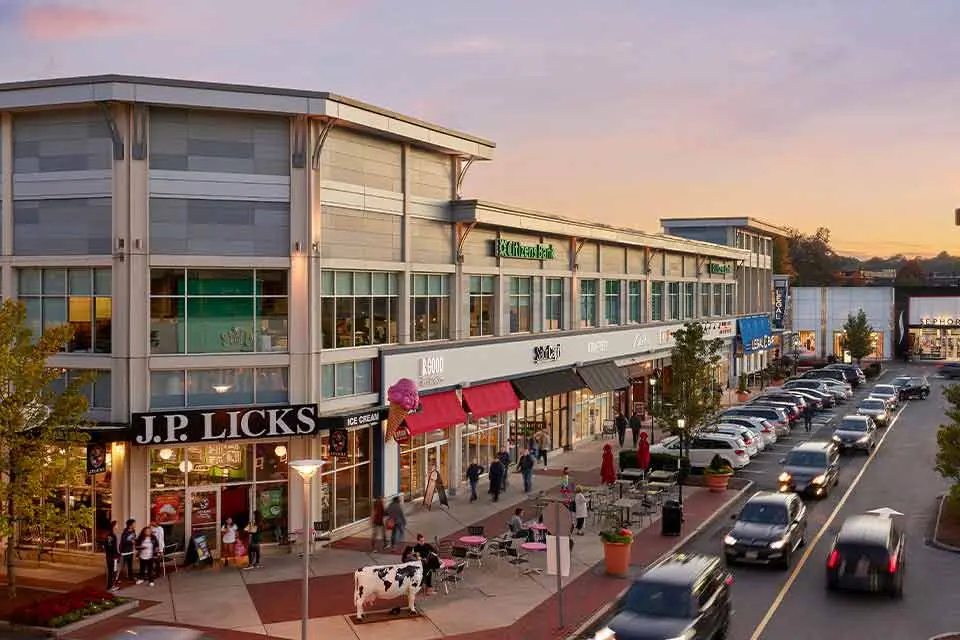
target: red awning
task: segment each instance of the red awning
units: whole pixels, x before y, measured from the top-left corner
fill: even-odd
[[[519,401],[513,388],[509,381],[503,381],[462,389],[463,399],[470,413],[472,413],[474,418],[480,418],[518,409]]]
[[[416,413],[406,416],[405,421],[410,436],[450,427],[459,424],[466,423],[467,418],[456,392],[452,391],[447,391],[428,395],[420,396],[421,410]]]

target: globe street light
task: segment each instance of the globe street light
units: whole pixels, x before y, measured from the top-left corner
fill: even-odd
[[[303,524],[304,563],[302,603],[301,640],[308,640],[309,604],[309,559],[310,547],[309,543],[310,527],[310,500],[311,480],[325,464],[325,460],[315,459],[305,459],[290,462],[288,466],[296,471],[303,481],[304,526]]]
[[[682,508],[683,503],[682,476],[681,478],[682,460],[684,453],[684,431],[686,424],[685,418],[677,418],[677,428],[679,433],[680,443],[680,456],[678,459],[677,471],[678,470],[677,484],[678,492],[678,502]]]

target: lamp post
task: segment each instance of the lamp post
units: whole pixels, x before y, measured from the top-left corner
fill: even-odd
[[[309,540],[311,523],[310,522],[310,492],[312,479],[326,462],[319,459],[305,459],[290,462],[289,467],[294,469],[303,480],[304,523],[303,528],[304,554],[304,566],[302,592],[302,607],[301,640],[308,640],[309,606],[309,563],[310,547]]]
[[[656,398],[656,387],[657,381],[655,377],[651,377],[649,380],[650,390],[651,421],[650,428],[650,445],[655,444],[654,437],[654,417],[657,409]]]
[[[680,457],[678,458],[677,469],[678,474],[677,478],[678,498],[678,502],[682,508],[683,503],[683,496],[681,472],[682,464],[682,459],[684,455],[684,431],[686,424],[685,418],[677,418],[677,425],[680,441]]]

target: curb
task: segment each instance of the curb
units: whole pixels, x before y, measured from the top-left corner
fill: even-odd
[[[928,639],[930,640],[945,640],[955,638],[960,636],[960,632],[946,632],[948,633],[939,634]]]
[[[960,554],[960,547],[955,546],[944,543],[937,540],[937,536],[939,531],[939,526],[942,515],[943,507],[947,496],[940,496],[938,509],[933,534],[928,541],[929,545],[937,549],[948,552],[956,553]],[[939,636],[935,636],[935,638],[943,638],[950,637],[951,633]],[[933,637],[931,640],[935,640]]]
[[[749,480],[747,485],[738,491],[695,528],[680,539],[671,548],[648,564],[654,564],[661,559],[674,553],[693,539],[709,526],[734,503],[753,488],[754,482]],[[611,601],[603,606],[583,623],[571,634],[566,636],[566,640],[576,640],[585,634],[586,630],[593,626],[602,618],[607,615],[610,611],[624,596],[630,587],[627,586]]]

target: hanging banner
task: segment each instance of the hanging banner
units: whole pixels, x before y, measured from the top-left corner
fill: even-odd
[[[786,283],[779,283],[774,286],[773,315],[773,327],[776,329],[784,329],[784,324],[786,307],[787,291],[787,287]]]
[[[104,444],[91,442],[86,444],[86,470],[88,475],[97,474],[106,472],[106,448]]]
[[[346,428],[331,428],[329,436],[329,456],[336,458],[343,458],[349,456],[348,443],[348,432]]]

